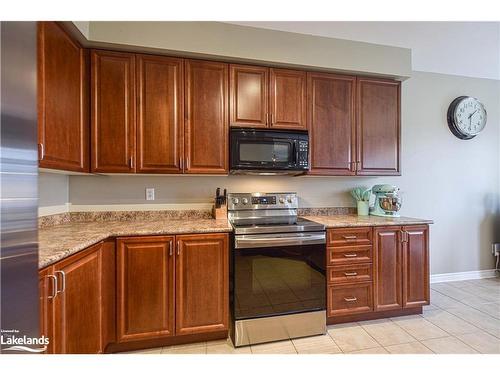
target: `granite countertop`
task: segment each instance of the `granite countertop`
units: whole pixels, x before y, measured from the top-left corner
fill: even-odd
[[[38,229],[39,247],[39,269],[43,268],[84,249],[110,237],[127,236],[203,233],[231,232],[232,228],[228,220],[201,219],[192,218],[186,219],[141,220],[121,221],[89,222],[75,222]]]
[[[149,217],[149,219],[96,221],[77,221],[39,228],[39,269],[43,268],[110,237],[127,236],[182,234],[197,233],[203,233],[232,232],[232,225],[226,220],[217,220],[206,218],[191,217],[177,218],[155,218]],[[346,214],[324,215],[322,211],[317,212],[321,214],[315,215],[313,210],[311,214],[301,216],[307,219],[323,224],[326,228],[372,226],[404,225],[421,224],[433,224],[431,220],[403,217],[391,218],[372,216],[359,216],[355,214]]]
[[[414,218],[404,217],[383,217],[368,215],[370,216],[359,216],[355,214],[349,214],[345,215],[305,215],[303,217],[312,221],[325,225],[326,228],[349,227],[376,226],[387,226],[394,225],[398,226],[402,225],[425,224],[433,224],[432,220]]]

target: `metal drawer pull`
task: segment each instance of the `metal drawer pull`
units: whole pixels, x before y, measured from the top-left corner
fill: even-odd
[[[357,236],[353,235],[347,235],[343,236],[344,239],[348,241],[356,240],[357,238]]]
[[[169,251],[169,256],[172,256],[173,254],[172,241],[169,241],[168,245]]]
[[[346,302],[356,302],[357,300],[357,298],[355,297],[349,297],[351,298],[345,297],[344,300]]]
[[[351,258],[357,257],[357,254],[355,253],[350,253],[348,254],[344,254],[344,257]]]
[[[344,275],[347,276],[356,276],[359,274],[356,272],[344,272]]]
[[[62,285],[61,290],[58,290],[57,293],[63,293],[65,291],[66,283],[66,279],[65,281],[66,276],[64,271],[55,271],[55,274],[61,274],[62,276]]]
[[[53,294],[49,296],[48,295],[48,299],[54,299],[56,296],[58,292],[58,290],[57,292],[58,286],[57,277],[53,275],[48,275],[47,277],[53,280],[53,286],[52,291],[53,289]]]

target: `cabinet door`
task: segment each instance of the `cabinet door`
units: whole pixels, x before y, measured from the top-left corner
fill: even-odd
[[[325,175],[355,175],[355,170],[353,162],[355,157],[355,141],[354,104],[355,98],[355,77],[316,73],[308,73],[307,79],[308,93],[308,125],[310,141],[310,149],[311,169],[308,174]]]
[[[55,276],[53,276],[52,267],[49,267],[39,271],[39,301],[40,335],[49,338],[49,343],[47,349],[43,354],[49,354],[53,353],[53,301],[56,291]]]
[[[374,229],[374,234],[375,244],[374,253],[375,307],[375,311],[393,310],[402,308],[402,258],[401,231],[401,227],[382,227]]]
[[[192,60],[186,60],[186,114],[185,133],[186,173],[228,174],[228,65],[223,63]]]
[[[183,146],[184,102],[183,92],[184,90],[183,63],[182,59],[148,55],[137,55],[138,114],[137,129],[137,172],[144,173],[182,173]]]
[[[357,150],[358,158],[357,175],[400,175],[400,82],[377,79],[365,79],[359,78],[357,85]]]
[[[102,289],[102,261],[101,244],[98,244],[76,255],[66,259],[54,265],[54,274],[58,279],[58,295],[54,298],[55,310],[54,318],[55,334],[55,354],[94,354],[103,352],[102,341],[102,307],[101,303]]]
[[[89,172],[89,126],[88,103],[88,56],[85,50],[64,31],[57,22],[38,22],[38,131],[39,153],[39,167],[82,172]]]
[[[176,281],[176,334],[180,335],[219,331],[228,329],[228,319],[229,279],[228,270],[228,234],[203,234],[201,235],[183,235],[177,236]]]
[[[238,65],[230,65],[230,125],[234,127],[250,127],[254,128],[265,127],[268,125],[268,83],[269,69],[265,67]]]
[[[118,342],[172,336],[174,332],[174,299],[173,236],[154,236],[150,237],[141,237],[121,238],[117,239],[117,338]]]
[[[270,69],[270,90],[271,112],[271,127],[275,128],[292,129],[299,129],[306,130],[306,73],[301,71],[288,70],[284,69]]]
[[[105,173],[114,172],[128,173],[136,171],[134,165],[136,124],[135,113],[136,104],[135,89],[135,54],[95,50],[92,50],[91,55],[91,102],[92,124],[91,132],[92,146],[92,172],[101,172]]]
[[[403,227],[405,238],[403,249],[403,307],[407,308],[418,307],[429,304],[429,259],[428,236],[428,225],[421,225],[419,226],[411,226]]]

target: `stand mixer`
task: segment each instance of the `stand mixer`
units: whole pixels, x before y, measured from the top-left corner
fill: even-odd
[[[372,186],[372,192],[375,196],[375,201],[374,206],[370,208],[370,215],[380,216],[387,217],[398,217],[400,216],[398,212],[400,210],[402,201],[399,192],[399,188],[393,185],[387,184],[381,184]]]

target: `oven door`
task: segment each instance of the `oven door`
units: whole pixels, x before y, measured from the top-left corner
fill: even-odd
[[[262,170],[267,171],[278,170],[298,170],[298,156],[297,139],[293,134],[272,132],[264,131],[265,132],[242,130],[236,129],[231,131],[231,172],[235,172],[249,170],[257,171]]]
[[[326,288],[325,232],[308,232],[300,233],[266,234],[254,235],[234,235],[233,266],[233,290],[232,301],[234,317],[237,320],[313,311],[325,310]]]

